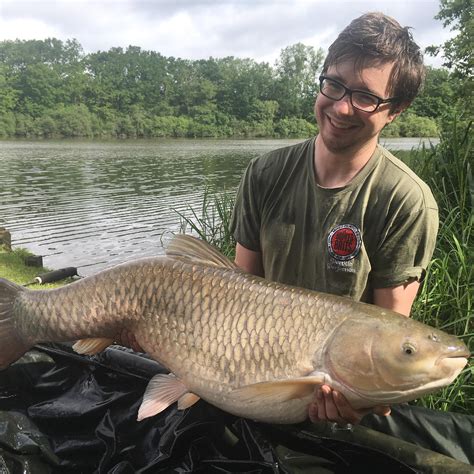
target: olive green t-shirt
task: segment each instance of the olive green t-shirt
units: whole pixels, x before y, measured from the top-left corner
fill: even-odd
[[[241,181],[231,223],[231,230],[237,241],[248,249],[261,252],[265,275],[268,279],[333,294],[349,296],[357,300],[371,302],[372,289],[396,286],[413,278],[422,279],[433,252],[438,228],[438,212],[436,203],[428,186],[404,164],[379,145],[366,166],[344,187],[329,189],[318,186],[314,177],[313,164],[315,137],[296,145],[273,151],[251,161]]]

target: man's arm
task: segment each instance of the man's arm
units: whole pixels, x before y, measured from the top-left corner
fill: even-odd
[[[250,250],[241,245],[242,244],[237,243],[236,248],[235,264],[240,268],[248,273],[264,277],[264,272],[262,258],[262,253]]]
[[[401,285],[389,288],[382,288],[374,289],[373,296],[373,303],[378,306],[395,311],[406,316],[410,316],[410,311],[420,286],[420,282],[414,279]]]

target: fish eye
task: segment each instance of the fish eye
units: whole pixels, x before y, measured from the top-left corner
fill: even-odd
[[[412,355],[416,353],[416,347],[409,343],[405,343],[404,345],[403,343],[402,349],[405,355]]]

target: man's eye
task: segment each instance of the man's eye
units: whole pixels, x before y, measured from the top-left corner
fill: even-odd
[[[341,90],[342,88],[341,86],[336,83],[330,82],[326,82],[325,87],[331,90]]]
[[[367,105],[373,105],[377,104],[377,100],[374,96],[367,94],[359,93],[355,93],[357,94],[353,94],[353,100],[357,102],[358,104]]]

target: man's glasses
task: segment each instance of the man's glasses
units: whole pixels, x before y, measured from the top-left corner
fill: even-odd
[[[347,95],[349,95],[352,106],[359,110],[370,113],[375,112],[381,104],[394,102],[398,99],[395,97],[383,99],[371,93],[357,90],[351,90],[337,80],[322,75],[319,77],[320,85],[320,92],[326,97],[333,100],[338,101]]]

